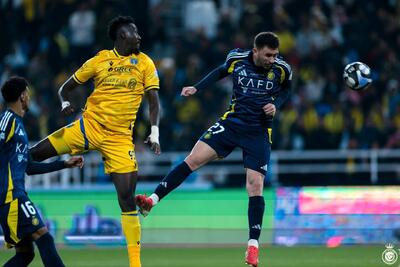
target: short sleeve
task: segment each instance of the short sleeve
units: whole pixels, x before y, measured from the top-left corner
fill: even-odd
[[[2,117],[0,120],[0,147],[1,147],[6,143],[13,137],[15,130],[15,125],[16,123],[15,118],[12,114],[11,112],[6,112]]]
[[[149,58],[148,58],[146,66],[144,73],[144,85],[145,91],[147,91],[153,89],[159,89],[159,78],[158,73],[155,66],[154,62]]]
[[[95,76],[98,59],[98,55],[95,55],[97,56],[91,58],[84,63],[73,75],[74,80],[79,84],[83,84],[94,76]]]

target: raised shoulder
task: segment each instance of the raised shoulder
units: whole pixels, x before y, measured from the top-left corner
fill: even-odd
[[[275,65],[276,64],[284,69],[287,74],[290,74],[292,70],[291,71],[291,66],[281,57],[277,57],[275,61]]]
[[[228,53],[226,60],[227,63],[232,61],[244,59],[248,57],[250,53],[250,50],[246,50],[237,48],[232,50]]]
[[[13,113],[7,110],[8,111],[6,111],[0,115],[0,144],[3,144],[1,143],[6,142],[11,138],[12,134],[11,132],[13,132],[12,128],[15,127],[15,117]]]

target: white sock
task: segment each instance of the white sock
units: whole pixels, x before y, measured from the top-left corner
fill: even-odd
[[[148,198],[151,198],[153,203],[153,207],[154,206],[159,202],[159,197],[154,193]]]
[[[253,246],[257,248],[259,247],[259,245],[258,240],[254,239],[250,239],[248,242],[248,246]]]

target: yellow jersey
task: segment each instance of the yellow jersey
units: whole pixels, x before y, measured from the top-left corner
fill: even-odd
[[[95,89],[92,94],[88,97],[83,114],[94,119],[104,127],[112,131],[119,132],[125,132],[130,131],[133,127],[141,101],[145,92],[152,89],[159,89],[159,80],[156,68],[150,57],[143,53],[135,54],[124,56],[119,55],[114,48],[113,50],[102,50],[95,56],[88,60],[74,73],[73,77],[76,82],[81,84],[93,77]]]

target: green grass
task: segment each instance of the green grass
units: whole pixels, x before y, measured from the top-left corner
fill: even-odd
[[[261,251],[259,267],[372,267],[387,266],[381,260],[381,254],[385,248],[382,246],[351,246],[331,249],[320,247],[263,247]],[[143,247],[142,252],[142,267],[245,267],[244,262],[244,248],[150,248]],[[85,248],[65,248],[59,250],[64,262],[67,267],[128,267],[126,250],[123,248]],[[0,266],[13,254],[13,250],[8,250],[0,249]],[[34,267],[43,266],[37,251],[34,262],[30,266]]]

